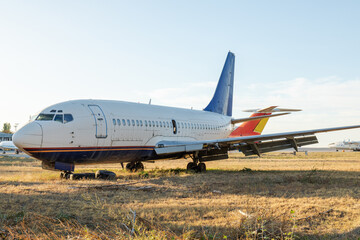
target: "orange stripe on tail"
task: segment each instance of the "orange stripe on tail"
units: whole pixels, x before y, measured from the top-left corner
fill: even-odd
[[[265,119],[261,119],[245,122],[243,123],[230,134],[229,137],[238,137],[245,136],[260,135],[262,132],[269,119],[270,118],[263,118]],[[271,113],[255,113],[250,116],[251,117],[268,115],[271,115]]]

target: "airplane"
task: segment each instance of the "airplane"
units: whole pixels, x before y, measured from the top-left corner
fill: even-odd
[[[341,142],[331,143],[329,144],[329,148],[335,149],[336,151],[343,150],[347,150],[360,151],[360,141],[349,141],[351,140],[345,141],[345,140]]]
[[[14,144],[12,141],[3,141],[1,142],[0,143],[0,149],[2,149],[4,155],[5,153],[6,155],[6,150],[14,150],[16,154],[19,154],[19,150],[18,149]]]
[[[270,118],[262,118],[264,119],[260,119],[248,121],[243,123],[232,132],[231,133],[228,137],[238,137],[243,136],[260,135],[265,127],[269,119]],[[287,112],[282,114],[278,114],[275,116],[279,116],[289,114],[290,112],[301,111],[301,109],[293,109],[281,108],[277,108],[277,106],[271,106],[266,108],[260,109],[252,109],[242,111],[244,112],[253,112],[253,114],[249,116],[251,118],[255,117],[260,116],[270,115],[275,112]]]
[[[358,128],[359,125],[259,135],[235,137],[227,138],[233,129],[234,124],[247,121],[272,117],[283,113],[238,119],[232,117],[235,54],[229,51],[213,97],[207,106],[202,110],[186,109],[121,101],[103,100],[73,100],[60,103],[50,106],[41,111],[35,120],[22,127],[13,136],[13,141],[16,146],[27,154],[42,161],[42,167],[49,170],[62,171],[61,177],[68,178],[75,169],[75,165],[101,163],[123,163],[127,162],[126,169],[131,171],[144,170],[143,162],[151,162],[162,159],[175,159],[191,157],[191,161],[187,165],[187,169],[199,172],[206,172],[205,162],[209,161],[227,159],[229,150],[239,150],[246,155],[259,155],[263,153],[285,149],[292,147],[296,150],[301,146],[318,143],[315,133]]]

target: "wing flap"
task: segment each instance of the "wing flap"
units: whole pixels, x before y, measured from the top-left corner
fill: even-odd
[[[252,155],[261,155],[259,154],[275,151],[293,148],[297,151],[297,148],[303,146],[318,143],[317,137],[314,135],[310,136],[293,138],[278,140],[262,142],[247,144],[241,144],[237,146],[234,146],[234,148],[242,152],[247,156]]]

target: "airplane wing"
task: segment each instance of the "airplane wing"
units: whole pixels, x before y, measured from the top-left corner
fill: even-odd
[[[218,139],[212,140],[179,142],[181,141],[160,141],[155,146],[155,152],[159,155],[169,155],[177,153],[189,154],[193,153],[197,153],[197,156],[201,158],[202,161],[207,161],[224,159],[228,158],[228,150],[238,150],[243,152],[246,156],[251,155],[259,155],[263,153],[285,149],[289,148],[293,148],[298,151],[298,147],[306,145],[318,143],[317,138],[314,134],[317,133],[358,128],[360,128],[360,125],[353,125],[355,126],[350,126],[318,129],[280,133],[260,135],[242,137]]]
[[[244,122],[255,120],[266,118],[274,117],[279,116],[290,114],[291,113],[279,113],[281,114],[276,114],[260,116],[244,118],[234,119],[231,120],[231,123],[234,124]]]

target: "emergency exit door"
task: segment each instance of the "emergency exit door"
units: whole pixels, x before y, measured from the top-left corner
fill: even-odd
[[[95,134],[96,138],[106,138],[107,136],[107,125],[105,116],[100,106],[96,105],[88,105],[88,106],[91,111],[95,121],[96,132]]]

